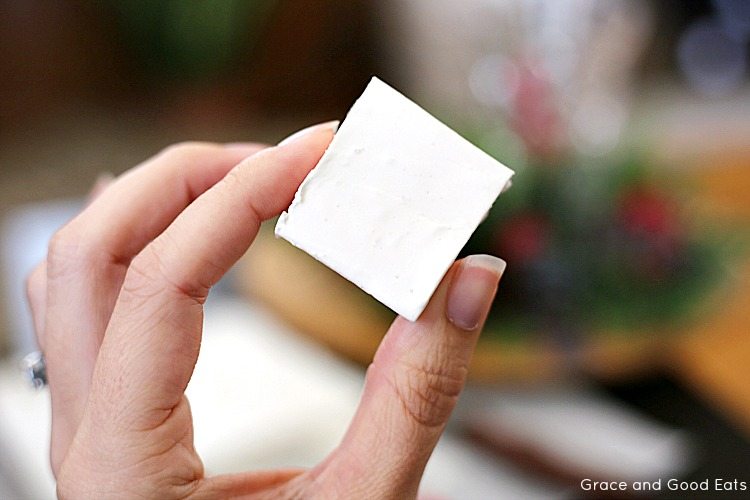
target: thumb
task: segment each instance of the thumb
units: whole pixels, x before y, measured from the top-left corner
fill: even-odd
[[[496,292],[499,280],[505,268],[505,262],[489,255],[473,255],[453,264],[418,321],[410,322],[401,317],[397,318],[383,340],[367,373],[365,388],[358,410],[342,443],[321,466],[320,474],[354,489],[352,497],[370,498],[415,496],[425,466],[447,422],[465,382],[471,356]]]

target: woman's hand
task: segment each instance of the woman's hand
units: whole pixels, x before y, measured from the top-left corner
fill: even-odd
[[[204,302],[210,289],[251,244],[262,221],[275,216],[289,205],[299,184],[320,158],[333,135],[331,124],[311,128],[276,147],[266,148],[250,144],[221,145],[190,143],[173,146],[114,181],[78,216],[53,237],[47,259],[29,278],[28,289],[40,346],[46,357],[52,401],[51,462],[61,498],[222,498],[253,495],[275,498],[403,498],[415,496],[424,467],[463,388],[468,364],[502,272],[503,262],[490,256],[472,256],[452,266],[419,322],[395,320],[368,370],[361,404],[343,441],[325,460],[311,470],[282,470],[207,477],[193,445],[192,417],[184,392],[194,368],[200,347]]]

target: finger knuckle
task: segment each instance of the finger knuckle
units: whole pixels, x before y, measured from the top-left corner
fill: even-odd
[[[139,255],[131,263],[126,273],[121,290],[120,297],[120,302],[132,302],[138,300],[148,300],[159,294],[159,290],[155,285],[153,266],[146,262],[145,256]]]
[[[248,184],[248,177],[246,173],[245,163],[242,163],[229,171],[221,182],[231,190],[245,190]]]
[[[252,162],[242,162],[227,173],[225,177],[221,181],[224,188],[231,192],[250,192],[254,191],[251,170],[253,166]],[[248,223],[254,221],[258,224],[269,217],[268,211],[266,207],[255,199],[251,197],[247,200],[246,208],[249,212]]]
[[[182,276],[179,272],[175,273],[173,267],[168,266],[163,257],[166,253],[179,254],[179,252],[167,251],[165,247],[172,245],[164,234],[152,242],[133,260],[127,272],[123,286],[123,295],[133,298],[148,299],[160,294],[171,293],[189,298],[201,304],[205,302],[210,288],[209,284],[202,284],[193,279]]]
[[[75,245],[74,244],[77,240],[70,229],[70,225],[66,225],[55,233],[50,239],[48,247],[48,253],[51,258],[69,254],[71,250]]]
[[[90,258],[90,253],[85,246],[81,236],[78,232],[73,224],[69,223],[53,235],[48,246],[48,253],[47,258],[49,273],[53,276],[72,268],[78,268]]]
[[[419,425],[427,427],[437,427],[443,425],[448,419],[454,407],[463,388],[467,369],[463,366],[451,366],[446,363],[434,365],[402,363],[402,368],[399,372],[401,380],[395,380],[394,385],[407,415]]]

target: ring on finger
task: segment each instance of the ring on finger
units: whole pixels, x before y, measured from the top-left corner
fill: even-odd
[[[35,351],[28,354],[22,359],[20,366],[35,389],[41,389],[47,385],[47,374],[45,358],[41,351]]]

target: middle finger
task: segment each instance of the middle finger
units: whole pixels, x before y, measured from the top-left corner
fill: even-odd
[[[89,390],[91,375],[101,341],[130,260],[146,245],[166,228],[181,211],[203,192],[222,178],[240,161],[261,149],[259,145],[225,147],[203,143],[187,143],[171,147],[121,177],[79,215],[56,234],[51,243],[47,263],[47,291],[44,341],[52,403],[52,466],[56,471],[77,429]]]

